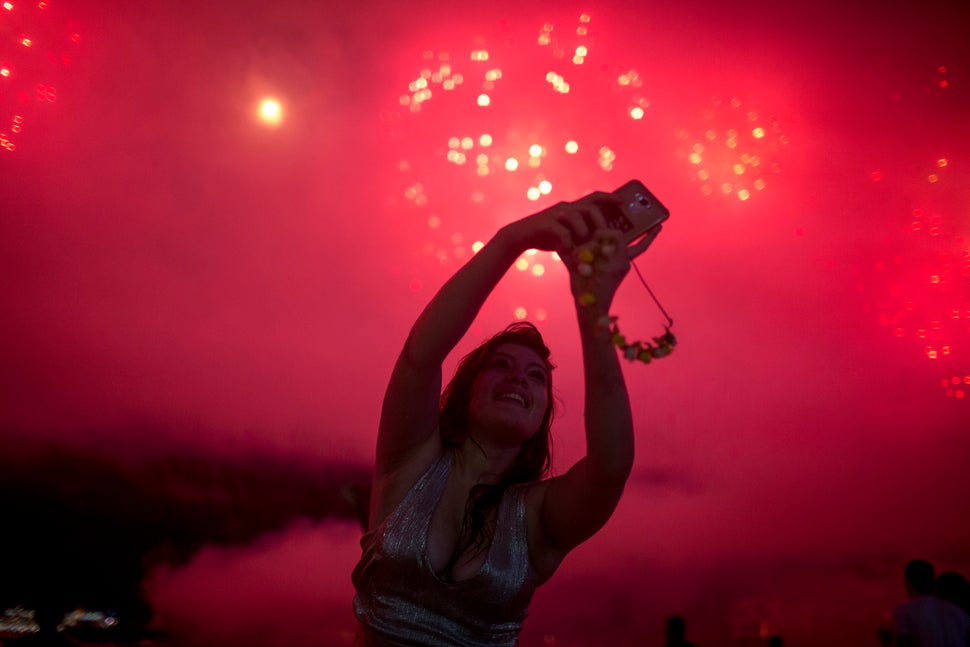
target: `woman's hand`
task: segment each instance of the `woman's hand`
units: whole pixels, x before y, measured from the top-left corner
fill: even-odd
[[[514,245],[522,251],[533,249],[557,252],[562,259],[570,256],[581,243],[588,240],[594,230],[606,226],[605,220],[597,208],[591,209],[589,205],[566,202],[560,202],[532,215],[526,217],[503,227],[502,232],[509,237]]]
[[[632,245],[628,246],[622,232],[607,227],[600,211],[595,205],[584,205],[584,209],[596,211],[594,220],[602,225],[591,232],[586,241],[578,246],[569,254],[562,257],[570,273],[570,282],[572,293],[582,306],[595,306],[595,311],[600,314],[607,314],[617,289],[629,271],[632,260],[644,252],[658,235],[661,229],[659,225],[648,231],[646,235]]]
[[[597,192],[578,202],[561,202],[534,214],[505,226],[501,232],[507,242],[520,253],[528,249],[557,252],[570,272],[571,287],[574,297],[588,305],[597,304],[596,312],[606,314],[617,288],[629,271],[630,261],[644,252],[660,231],[659,225],[634,244],[627,247],[622,232],[610,228],[598,203],[609,202],[621,204],[622,200],[613,194]]]

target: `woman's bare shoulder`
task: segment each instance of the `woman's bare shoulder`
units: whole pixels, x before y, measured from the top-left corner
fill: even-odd
[[[374,528],[395,510],[420,477],[440,458],[444,449],[438,434],[433,434],[428,440],[416,447],[391,465],[384,466],[375,470],[372,484],[373,488],[370,502],[369,529]]]

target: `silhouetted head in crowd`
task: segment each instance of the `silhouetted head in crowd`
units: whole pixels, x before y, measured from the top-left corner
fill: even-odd
[[[909,596],[913,597],[933,595],[935,587],[935,573],[933,565],[929,562],[924,560],[919,559],[908,562],[905,567],[905,579],[906,589]]]
[[[685,637],[686,633],[686,622],[683,617],[676,615],[671,615],[666,620],[665,633],[666,637],[664,645],[670,647],[693,647],[693,644],[687,641]]]
[[[943,572],[936,579],[936,596],[959,606],[970,615],[970,583],[962,574],[955,572]]]

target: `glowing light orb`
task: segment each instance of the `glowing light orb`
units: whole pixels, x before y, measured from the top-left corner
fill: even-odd
[[[258,106],[257,113],[258,118],[264,125],[272,127],[277,127],[281,125],[283,120],[283,106],[277,99],[270,97],[266,97],[261,100]]]
[[[933,79],[938,88],[944,89],[949,86],[949,82],[946,78],[947,72],[947,68],[944,66],[940,66],[937,70],[938,75]]]
[[[599,158],[598,162],[600,167],[605,171],[609,171],[613,170],[614,166],[613,164],[616,159],[616,154],[610,147],[605,146],[600,148],[599,153]]]
[[[550,83],[555,91],[562,94],[568,94],[571,88],[570,84],[566,82],[564,77],[552,71],[547,73],[546,78],[547,82]]]

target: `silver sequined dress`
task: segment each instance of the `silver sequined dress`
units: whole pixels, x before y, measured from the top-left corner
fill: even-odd
[[[355,647],[511,647],[515,645],[535,587],[534,575],[529,563],[525,515],[525,487],[510,487],[500,503],[494,538],[480,572],[470,579],[454,582],[442,581],[433,571],[427,549],[427,542],[433,514],[440,501],[450,474],[454,458],[452,451],[446,451],[418,480],[395,510],[376,528],[365,534],[361,541],[362,557],[352,574],[357,593],[353,602],[358,625]]]

